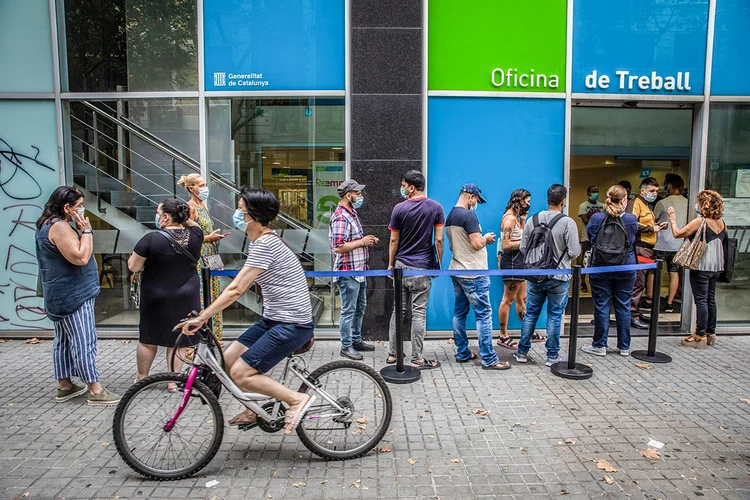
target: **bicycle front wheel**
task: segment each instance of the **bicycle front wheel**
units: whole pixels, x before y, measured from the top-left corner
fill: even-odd
[[[329,460],[343,460],[361,457],[377,446],[390,425],[392,410],[392,403],[390,391],[379,373],[364,364],[350,361],[335,361],[321,366],[308,377],[318,387],[317,399],[297,428],[298,435],[305,446],[315,454]],[[311,387],[304,385],[299,389],[301,393],[312,392]],[[332,404],[328,397],[337,404]]]
[[[185,478],[204,468],[216,454],[222,441],[224,429],[223,413],[215,394],[202,382],[196,379],[193,384],[191,398],[171,430],[167,431],[164,426],[174,417],[181,402],[187,374],[161,373],[144,378],[129,388],[116,408],[113,424],[114,442],[119,453],[125,462],[137,472],[149,478],[161,480],[173,480]],[[167,392],[168,383],[176,383],[179,389],[175,392]]]

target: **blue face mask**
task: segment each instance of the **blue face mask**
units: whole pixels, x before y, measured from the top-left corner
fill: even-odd
[[[154,222],[157,229],[160,229],[161,227],[161,226],[159,221],[160,217],[158,213],[155,215],[155,219]]]
[[[599,194],[600,193],[597,192],[593,193],[589,196],[590,200],[596,202],[599,198]]]
[[[697,203],[695,203],[694,208],[695,212],[697,215],[701,215],[701,212]]]
[[[198,191],[198,198],[202,200],[203,201],[207,200],[209,196],[209,191],[208,187],[200,187]]]
[[[478,204],[475,204],[470,207],[470,211],[475,212],[477,210]]]
[[[236,228],[244,233],[248,224],[244,219],[245,213],[241,210],[237,209],[233,215],[233,223]]]
[[[402,187],[400,188],[400,192],[401,196],[405,199],[408,199],[408,194],[406,192],[404,187]]]
[[[644,195],[645,200],[650,203],[656,200],[657,199],[657,195],[655,194],[648,194]]]
[[[352,204],[352,205],[354,209],[359,209],[362,205],[364,201],[364,199],[362,195],[358,196]]]

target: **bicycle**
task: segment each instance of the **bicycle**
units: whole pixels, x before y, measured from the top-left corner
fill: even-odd
[[[148,478],[160,480],[175,480],[189,477],[207,466],[219,449],[224,435],[224,415],[219,401],[222,385],[234,399],[257,414],[257,421],[237,426],[244,431],[257,427],[265,432],[274,433],[284,429],[285,404],[262,394],[246,393],[234,383],[224,369],[224,360],[220,344],[209,327],[205,325],[195,333],[201,337],[191,360],[186,363],[187,370],[180,373],[169,372],[152,375],[137,382],[126,391],[116,409],[113,422],[114,442],[121,457],[135,471]],[[299,392],[313,391],[318,397],[296,429],[303,444],[313,453],[327,460],[346,460],[360,457],[374,449],[384,436],[391,421],[392,403],[390,391],[379,373],[364,364],[352,361],[332,361],[309,373],[301,354],[310,349],[309,345],[288,356],[281,381],[285,384],[290,373],[302,381]],[[178,391],[168,392],[164,386],[170,383],[178,384]],[[189,404],[197,399],[201,404]]]

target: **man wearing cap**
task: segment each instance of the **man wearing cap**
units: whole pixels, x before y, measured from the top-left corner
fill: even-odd
[[[337,190],[341,200],[331,218],[329,229],[330,248],[333,254],[333,271],[359,271],[368,269],[369,252],[367,248],[378,243],[378,238],[372,235],[365,236],[356,211],[363,204],[362,190],[366,187],[351,179],[343,182]],[[359,351],[375,351],[374,346],[363,342],[361,333],[362,323],[366,307],[366,278],[362,276],[332,278],[338,285],[341,300],[340,333],[342,346],[340,356],[355,360],[362,360],[363,356]]]
[[[466,320],[470,307],[474,309],[476,320],[482,368],[490,370],[504,370],[510,368],[510,364],[499,360],[492,343],[492,308],[489,295],[490,283],[489,276],[463,275],[452,277],[454,287],[455,299],[453,326],[454,343],[457,349],[456,361],[460,363],[468,362],[477,357],[468,347],[469,343],[466,331]],[[487,202],[477,184],[465,184],[462,188],[457,204],[450,212],[446,221],[446,230],[453,255],[449,269],[488,270],[488,260],[486,246],[495,242],[495,234],[491,232],[484,234],[475,212],[478,204]]]
[[[438,269],[443,250],[444,215],[442,206],[424,195],[425,179],[421,172],[411,169],[402,176],[400,192],[405,200],[394,207],[389,223],[390,236],[389,251],[389,269],[396,267],[407,269],[429,270]],[[412,347],[411,366],[420,369],[432,369],[441,365],[438,361],[425,358],[423,354],[423,346],[426,329],[426,311],[431,285],[431,278],[427,276],[408,276],[403,278],[403,288],[407,291],[410,298],[411,314],[411,343]],[[391,364],[396,362],[395,307],[402,307],[396,303],[389,325],[389,355],[385,362]]]

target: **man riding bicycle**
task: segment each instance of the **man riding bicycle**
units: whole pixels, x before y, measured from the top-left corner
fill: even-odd
[[[285,402],[289,407],[285,413],[285,436],[292,433],[316,397],[293,391],[265,374],[281,361],[308,342],[314,334],[310,296],[304,272],[298,258],[279,236],[269,229],[269,224],[279,214],[280,204],[276,197],[268,190],[243,186],[233,220],[235,226],[246,234],[250,241],[247,260],[233,281],[210,306],[198,315],[176,325],[185,335],[192,335],[211,318],[238,300],[254,282],[261,286],[263,298],[263,312],[261,320],[249,328],[224,352],[225,368],[235,383],[245,391],[260,393]],[[230,426],[255,422],[257,415],[249,409],[229,420]]]

